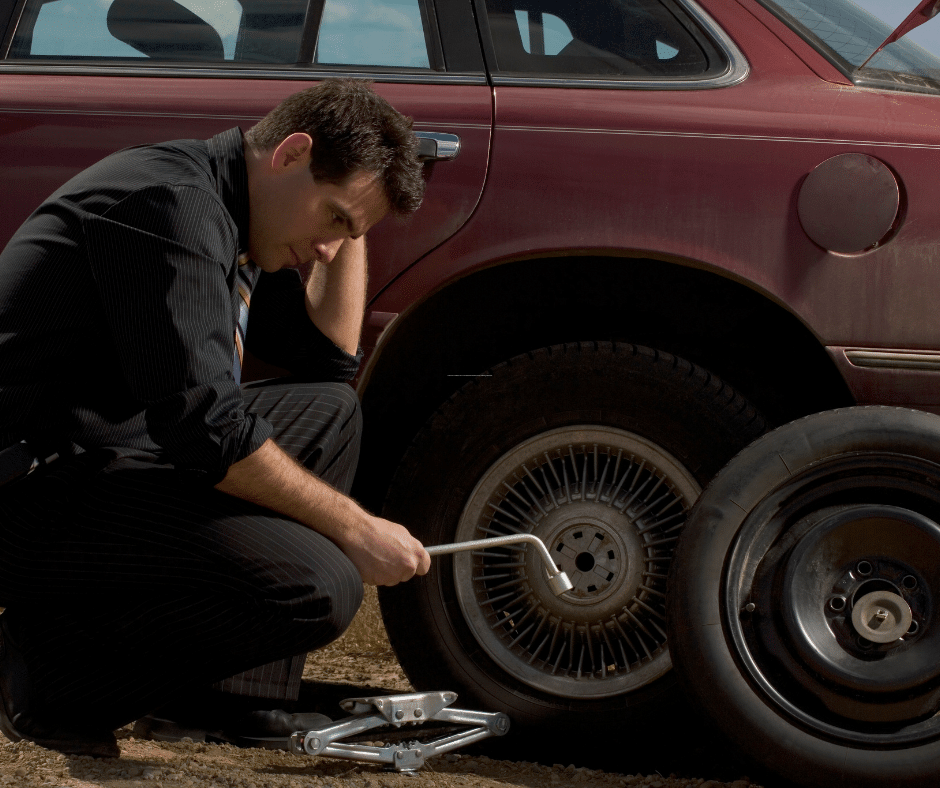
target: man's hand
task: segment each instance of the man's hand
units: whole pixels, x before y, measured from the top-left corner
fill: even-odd
[[[421,544],[401,525],[376,517],[370,517],[371,522],[368,528],[359,528],[350,533],[349,538],[338,540],[338,544],[358,569],[366,584],[390,586],[411,579],[414,575],[425,575],[430,567],[430,557]]]
[[[223,492],[261,505],[292,518],[332,539],[352,561],[367,584],[393,585],[429,571],[430,557],[419,542],[402,526],[369,514],[352,499],[336,490],[301,466],[269,439],[255,452],[231,466],[226,476],[216,487]]]

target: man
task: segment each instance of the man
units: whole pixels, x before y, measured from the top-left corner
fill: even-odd
[[[310,720],[287,709],[298,693],[304,653],[334,640],[349,625],[361,600],[361,582],[391,585],[429,571],[429,556],[404,528],[363,511],[348,495],[358,453],[359,411],[347,379],[355,375],[366,288],[365,232],[390,211],[405,214],[417,209],[424,190],[411,124],[361,82],[330,80],[289,98],[243,136],[236,128],[205,141],[186,140],[120,151],[76,176],[35,211],[0,255],[0,446],[60,458],[0,491],[0,728],[9,739],[26,739],[69,754],[118,755],[113,729],[145,715],[142,731],[167,739],[212,735],[241,744],[265,744]],[[239,386],[244,348],[292,373],[288,378]],[[312,264],[306,283],[290,268]]]

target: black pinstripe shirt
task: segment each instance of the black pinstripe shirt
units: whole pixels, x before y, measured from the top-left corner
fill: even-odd
[[[238,254],[248,246],[248,185],[240,129],[234,128],[207,141],[185,140],[127,149],[105,159],[71,179],[35,211],[0,254],[0,448],[23,438],[53,447],[69,441],[86,450],[107,446],[123,453],[144,453],[189,471],[211,484],[221,479],[230,465],[256,450],[272,432],[265,420],[244,412],[239,388],[233,377],[234,332],[237,315],[236,271]],[[329,381],[353,377],[359,361],[337,347],[316,328],[306,315],[302,283],[296,271],[262,274],[253,294],[246,344],[255,355],[297,374]]]

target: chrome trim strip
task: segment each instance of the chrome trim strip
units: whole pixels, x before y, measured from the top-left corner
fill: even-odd
[[[378,82],[465,85],[487,85],[485,74],[456,74],[440,72],[414,73],[388,72],[365,72],[300,68],[207,68],[203,66],[184,68],[177,66],[148,66],[92,64],[40,64],[35,61],[19,61],[0,62],[0,73],[12,73],[81,76],[169,77],[225,79],[267,79],[312,81],[337,76],[358,78]]]
[[[865,350],[845,350],[845,356],[854,366],[866,368],[897,369],[912,369],[936,372],[940,372],[940,352],[918,352]]]
[[[494,86],[519,86],[569,88],[592,88],[658,90],[689,90],[722,88],[736,85],[744,81],[749,73],[749,65],[744,55],[734,42],[718,25],[706,11],[693,0],[676,0],[715,42],[728,60],[728,66],[724,72],[716,77],[667,79],[651,78],[647,80],[622,80],[554,77],[543,75],[528,77],[505,76],[494,73],[492,77]]]
[[[854,85],[859,88],[864,89],[883,91],[918,93],[924,95],[940,95],[940,87],[934,84],[927,83],[923,84],[905,83],[888,79],[879,79],[866,75],[860,75],[855,71],[850,77]]]
[[[636,130],[617,128],[604,129],[599,128],[555,127],[508,125],[498,125],[499,131],[509,131],[566,133],[685,138],[694,139],[710,139],[777,142],[811,144],[821,144],[847,146],[876,147],[909,149],[940,150],[940,144],[895,142],[889,141],[857,140],[760,135],[727,134],[700,132],[684,132],[660,130]]]
[[[20,115],[36,114],[41,115],[71,115],[111,117],[118,115],[125,117],[210,119],[239,121],[252,116],[243,114],[239,115],[232,114],[168,112],[153,112],[118,110],[94,110],[59,108],[51,109],[47,107],[35,108],[27,108],[0,104],[0,113],[14,113]],[[438,121],[430,121],[426,123],[415,122],[414,127],[417,132],[425,126],[435,129],[466,129],[491,131],[492,127],[488,124],[480,124]]]

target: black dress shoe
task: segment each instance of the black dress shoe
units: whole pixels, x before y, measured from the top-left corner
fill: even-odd
[[[279,709],[275,710],[257,710],[249,712],[243,717],[233,721],[234,724],[222,727],[219,740],[241,747],[255,747],[269,749],[289,749],[289,738],[294,732],[318,729],[331,725],[332,721],[328,716],[314,712],[302,713],[291,713]]]
[[[133,731],[135,738],[174,742],[187,738],[197,741],[228,743],[241,747],[256,747],[268,749],[289,749],[289,739],[292,733],[321,728],[333,723],[326,715],[315,713],[290,713],[279,709],[240,711],[220,717],[220,712],[208,710],[201,714],[188,713],[174,714],[172,709],[157,711],[138,720],[135,724]]]
[[[0,730],[11,741],[29,740],[42,747],[73,755],[88,755],[96,757],[120,757],[120,751],[112,731],[95,732],[81,729],[75,730],[56,725],[45,724],[30,717],[28,710],[29,682],[25,660],[9,633],[9,623],[4,614],[0,619]]]

